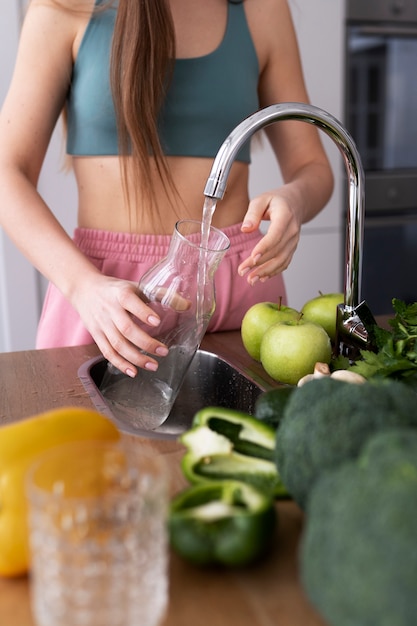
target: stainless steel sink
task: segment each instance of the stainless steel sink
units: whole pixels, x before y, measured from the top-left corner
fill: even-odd
[[[239,370],[226,360],[213,353],[199,349],[196,354],[190,366],[178,396],[169,416],[163,424],[154,430],[140,430],[136,428],[127,426],[125,422],[118,419],[115,409],[108,404],[99,389],[108,362],[102,357],[94,358],[83,364],[78,371],[78,376],[97,410],[111,418],[121,431],[151,438],[166,439],[176,439],[181,433],[190,428],[195,413],[200,409],[206,406],[221,406],[241,410],[253,414],[256,400],[265,389],[261,384]]]

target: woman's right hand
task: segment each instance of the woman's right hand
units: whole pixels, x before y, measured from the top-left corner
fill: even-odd
[[[137,373],[137,367],[153,371],[157,369],[159,363],[149,355],[165,356],[168,354],[168,349],[163,343],[152,337],[133,320],[136,318],[153,329],[159,325],[160,319],[151,308],[144,303],[138,295],[136,283],[94,273],[92,281],[87,281],[78,287],[71,300],[87,329],[93,338],[104,357],[120,370],[133,378]]]

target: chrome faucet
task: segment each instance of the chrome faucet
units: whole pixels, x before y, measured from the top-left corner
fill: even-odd
[[[260,110],[242,121],[229,135],[222,144],[216,156],[204,190],[204,195],[209,198],[222,199],[224,195],[230,170],[238,152],[245,142],[258,130],[279,120],[297,120],[310,123],[320,128],[335,142],[342,154],[347,171],[348,193],[348,206],[346,230],[346,252],[344,294],[344,302],[337,307],[337,336],[335,348],[336,353],[343,354],[352,360],[356,358],[360,349],[374,349],[373,329],[376,323],[372,314],[365,301],[360,302],[363,243],[364,201],[364,173],[360,156],[351,136],[338,120],[324,110],[308,104],[298,103],[283,103],[269,106]]]

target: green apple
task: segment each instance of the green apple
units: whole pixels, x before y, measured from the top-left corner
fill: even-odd
[[[263,336],[267,329],[272,325],[281,321],[300,318],[300,312],[290,307],[280,303],[266,302],[262,302],[253,305],[249,308],[243,318],[241,326],[241,336],[244,347],[251,357],[259,361],[260,359],[260,347]]]
[[[303,319],[321,325],[326,331],[333,343],[336,339],[336,330],[337,308],[338,305],[344,302],[344,293],[333,293],[323,294],[319,291],[319,295],[312,299],[306,302],[302,308]]]
[[[303,376],[314,372],[316,362],[330,363],[331,357],[331,344],[329,336],[320,325],[301,319],[297,320],[280,322],[270,327],[265,333],[261,343],[260,354],[261,362],[266,372],[275,380],[285,384],[296,385]]]

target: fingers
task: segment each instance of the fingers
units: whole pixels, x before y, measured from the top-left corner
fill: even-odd
[[[165,357],[168,353],[168,348],[163,344],[157,340],[151,337],[134,322],[130,315],[126,314],[126,321],[120,324],[122,328],[118,328],[116,324],[109,330],[105,333],[101,331],[96,338],[96,342],[100,350],[105,358],[121,371],[132,377],[136,376],[138,367],[152,371],[158,370],[158,361],[150,355]]]
[[[262,219],[265,219],[265,214],[271,200],[271,196],[266,194],[257,197],[250,201],[248,208],[242,223],[241,228],[242,232],[252,232],[257,229],[258,229],[261,223]]]
[[[181,294],[177,293],[175,289],[175,285],[172,285],[172,288],[168,288],[160,287],[155,294],[155,299],[163,305],[169,307],[174,310],[178,312],[182,312],[188,310],[191,306],[191,301],[184,298]]]
[[[158,361],[150,356],[163,357],[168,354],[168,349],[164,344],[149,333],[152,329],[158,328],[160,321],[159,316],[134,293],[130,291],[121,291],[119,297],[120,308],[112,320],[113,324],[106,333],[107,344],[105,348],[112,358],[105,357],[121,369],[114,361],[123,361],[124,371],[128,370],[128,375],[136,374],[136,366],[147,370],[156,371],[158,367]],[[142,325],[138,325],[137,320],[145,323],[149,327],[149,331]]]
[[[299,236],[299,229],[288,226],[282,233],[278,227],[271,224],[270,228],[266,234],[253,249],[250,256],[242,262],[238,268],[238,272],[241,277],[245,276],[249,284],[254,285],[258,280],[265,282],[269,278],[287,269],[292,259],[298,244]]]
[[[270,260],[262,263],[258,262],[250,266],[245,265],[246,261],[239,266],[238,271],[240,276],[245,276],[248,283],[252,286],[258,281],[265,282],[271,277],[283,272],[289,265],[292,259],[292,254],[287,255],[283,254],[282,257],[274,257]]]
[[[158,357],[165,357],[168,353],[168,348],[159,340],[151,336],[159,326],[161,320],[157,314],[137,296],[135,283],[102,277],[101,281],[96,281],[93,291],[84,294],[78,309],[85,325],[105,358],[121,371],[133,377],[137,374],[137,368],[142,368],[154,371],[158,368]]]

